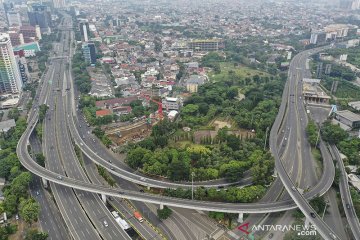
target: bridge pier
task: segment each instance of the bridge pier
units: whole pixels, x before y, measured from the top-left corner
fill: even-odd
[[[239,213],[237,221],[238,223],[242,223],[244,221],[243,217],[244,218],[243,214],[244,216],[244,213]]]
[[[160,210],[163,210],[164,209],[164,205],[162,204],[160,204]]]
[[[102,201],[106,204],[106,195],[105,194],[101,194]]]
[[[150,186],[147,186],[147,190],[150,190]]]

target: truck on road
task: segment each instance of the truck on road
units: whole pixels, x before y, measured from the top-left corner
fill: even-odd
[[[139,212],[135,211],[134,213],[134,217],[141,223],[144,221],[143,218]]]

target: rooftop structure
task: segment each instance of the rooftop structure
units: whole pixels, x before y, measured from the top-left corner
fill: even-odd
[[[9,119],[11,120],[1,121],[0,124],[0,132],[4,132],[4,133],[8,132],[11,128],[16,126],[15,120],[13,119]]]
[[[355,101],[357,102],[349,102],[348,105],[349,106],[353,108],[358,111],[360,111],[360,101]]]
[[[328,103],[330,98],[321,88],[319,85],[320,81],[320,79],[312,79],[304,78],[303,81],[303,94],[306,101],[320,103]]]
[[[112,113],[110,109],[100,109],[102,110],[97,110],[96,113],[96,117],[101,117],[109,115],[113,114]]]
[[[360,127],[360,115],[354,113],[348,110],[344,110],[342,111],[337,111],[335,114],[335,119],[344,124],[352,128],[355,128]]]

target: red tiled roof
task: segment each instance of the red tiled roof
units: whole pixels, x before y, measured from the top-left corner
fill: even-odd
[[[110,115],[111,115],[111,111],[108,109],[103,109],[101,110],[97,110],[96,112],[96,116],[99,117]]]

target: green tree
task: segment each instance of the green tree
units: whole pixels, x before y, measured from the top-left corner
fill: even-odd
[[[131,150],[127,156],[126,161],[130,167],[136,169],[140,167],[142,167],[143,163],[143,159],[146,154],[150,153],[150,151],[146,149],[140,147],[134,148],[136,149]]]
[[[25,236],[25,240],[46,240],[48,237],[48,233],[44,232],[40,232],[36,229],[31,229],[27,231]]]
[[[18,109],[16,108],[11,109],[8,113],[8,118],[10,119],[14,119],[16,121],[19,119],[20,115],[20,113]]]
[[[157,209],[157,216],[160,218],[158,219],[164,220],[170,217],[172,213],[172,210],[166,206],[165,205],[163,209]]]
[[[248,164],[243,162],[234,161],[230,161],[229,163],[221,165],[219,171],[221,176],[225,177],[227,181],[232,182],[237,181],[241,179],[245,170],[248,168]]]
[[[105,132],[99,127],[97,127],[93,129],[92,132],[92,133],[100,139],[105,135]]]
[[[348,138],[348,133],[344,130],[338,125],[332,125],[330,121],[326,121],[323,125],[321,129],[321,134],[323,139],[328,142],[332,144],[336,144]]]
[[[25,221],[31,225],[32,223],[38,219],[40,211],[40,205],[32,198],[30,198],[26,200],[24,199],[21,201],[20,202],[19,211],[20,209],[20,215]]]
[[[309,121],[309,122],[306,128],[306,132],[308,136],[308,139],[309,141],[312,146],[315,146],[316,142],[318,139],[318,129],[314,121]]]
[[[45,167],[45,156],[41,153],[37,153],[35,156],[35,158],[37,162],[40,166]]]
[[[17,198],[15,195],[11,194],[10,194],[6,196],[4,201],[3,204],[4,209],[7,213],[7,214],[11,215],[16,213],[18,205]]]
[[[171,180],[178,181],[183,180],[187,180],[189,179],[190,171],[190,159],[188,155],[184,152],[177,153],[176,150],[172,151],[172,160],[169,166],[168,171],[168,176]]]

